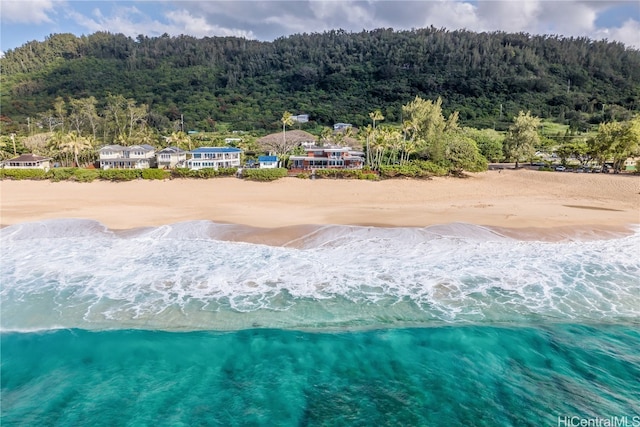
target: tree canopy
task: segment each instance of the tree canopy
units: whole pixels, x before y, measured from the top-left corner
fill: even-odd
[[[231,37],[130,37],[102,32],[80,37],[69,34],[54,34],[42,42],[33,41],[5,53],[1,59],[2,113],[16,125],[26,126],[27,118],[49,128],[58,124],[54,106],[58,97],[68,103],[70,98],[90,103],[64,106],[76,112],[75,123],[95,117],[91,105],[99,112],[115,101],[111,96],[134,100],[139,107],[146,106],[155,114],[152,126],[169,127],[182,116],[186,129],[213,130],[218,122],[230,123],[234,130],[266,129],[276,131],[282,111],[308,114],[313,122],[327,126],[344,121],[361,127],[372,122],[368,112],[378,111],[388,124],[404,122],[402,107],[417,96],[435,101],[439,96],[446,115],[458,110],[460,122],[466,126],[505,130],[519,110],[526,109],[538,117],[559,119],[578,129],[607,121],[628,120],[640,107],[640,53],[617,42],[497,32],[449,31],[432,27],[407,31],[383,29],[350,33],[343,31],[294,35],[267,42]]]

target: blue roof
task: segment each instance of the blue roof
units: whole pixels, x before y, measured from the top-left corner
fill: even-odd
[[[237,148],[229,147],[200,147],[190,152],[193,154],[194,153],[237,153],[242,152],[242,150]]]
[[[278,157],[276,156],[259,156],[258,159],[259,162],[274,162],[278,161]]]

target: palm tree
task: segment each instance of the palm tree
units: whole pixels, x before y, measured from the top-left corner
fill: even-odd
[[[369,138],[372,150],[373,157],[372,158],[372,169],[379,170],[384,156],[383,155],[385,151],[388,147],[387,138],[387,132],[383,129],[376,129]]]
[[[16,146],[15,139],[16,134],[15,133],[11,133],[10,136],[11,141],[12,141],[14,156],[17,156]]]
[[[64,151],[68,152],[73,153],[74,158],[76,167],[80,167],[79,160],[79,153],[87,149],[93,147],[91,143],[88,139],[78,135],[74,130],[65,135],[59,147]]]
[[[283,147],[287,147],[286,138],[286,126],[291,126],[293,123],[292,115],[289,111],[285,111],[281,119],[282,124],[283,128]]]
[[[376,127],[376,121],[379,121],[384,120],[384,116],[382,114],[380,110],[375,110],[374,112],[370,112],[369,115],[373,122],[373,129],[377,128]]]
[[[402,135],[400,131],[396,129],[388,129],[386,137],[387,141],[387,146],[390,150],[388,158],[388,164],[395,163],[398,159],[398,154],[403,146],[403,140]]]
[[[3,160],[12,157],[11,153],[9,150],[9,145],[6,141],[5,137],[0,137],[0,160]],[[15,157],[15,155],[12,156]]]
[[[326,145],[324,144],[326,143],[330,143],[333,139],[333,131],[331,128],[327,127],[323,127],[319,139],[320,146]]]
[[[371,167],[372,166],[371,145],[371,140],[373,136],[373,128],[369,125],[368,125],[361,134],[361,139],[363,136],[365,140],[366,154],[366,164]]]
[[[173,132],[169,138],[169,144],[174,145],[179,148],[187,148],[190,152],[192,149],[192,142],[190,136],[183,132]]]
[[[47,140],[47,143],[43,150],[47,155],[60,161],[63,166],[68,166],[70,162],[69,157],[69,151],[65,147],[66,138],[66,134],[60,131],[57,131],[51,134],[50,134]],[[31,150],[35,153],[37,150]]]

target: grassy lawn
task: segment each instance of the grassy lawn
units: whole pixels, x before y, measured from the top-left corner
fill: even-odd
[[[549,137],[553,137],[559,135],[563,137],[569,128],[569,124],[561,124],[553,121],[547,120],[543,120],[542,125],[540,130],[540,134]],[[583,132],[573,135],[585,138],[589,138],[596,135],[597,131],[597,126],[592,126],[588,132]]]

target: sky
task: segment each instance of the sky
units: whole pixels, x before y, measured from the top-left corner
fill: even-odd
[[[556,34],[568,37],[587,37],[597,40],[604,39],[619,41],[634,49],[640,49],[640,0],[383,0],[228,0],[224,1],[152,0],[106,1],[78,0],[0,0],[0,49],[2,53],[33,40],[42,41],[53,33],[72,33],[79,36],[101,31],[124,34],[133,38],[141,34],[151,37],[166,34],[177,36],[183,34],[197,37],[214,36],[236,36],[266,41],[297,33],[316,33],[336,29],[354,32],[384,28],[400,30],[433,26],[450,30],[463,29],[480,32],[488,31],[521,32],[532,34]]]

